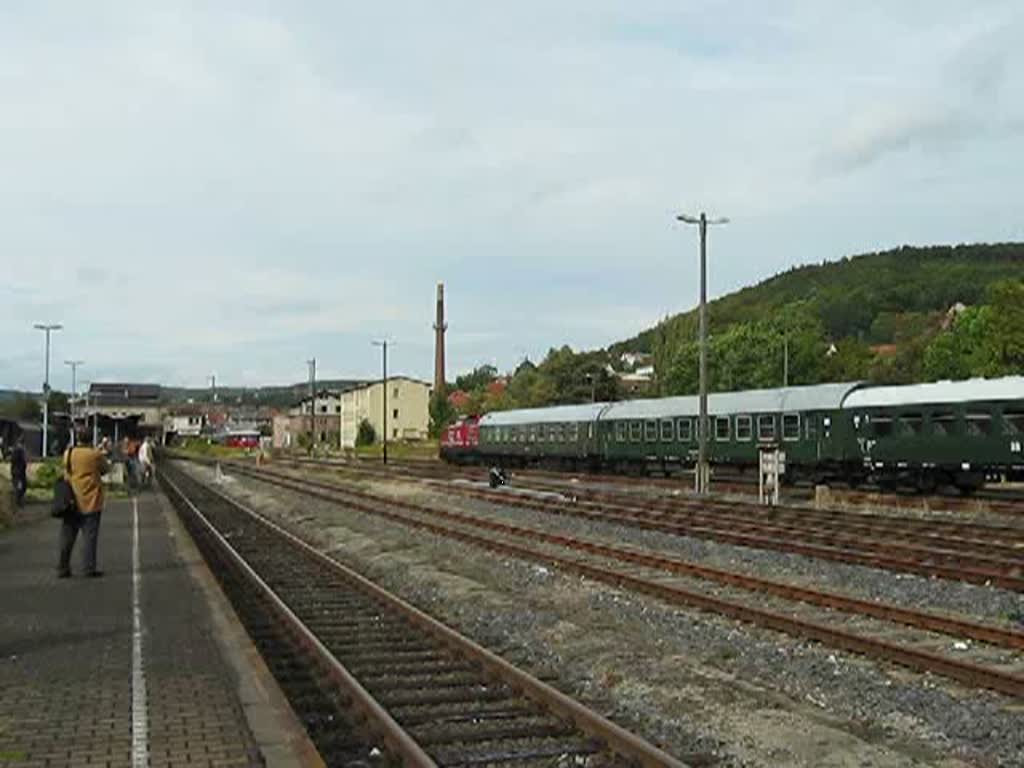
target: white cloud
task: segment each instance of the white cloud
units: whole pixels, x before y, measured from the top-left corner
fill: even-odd
[[[504,7],[465,3],[307,4],[267,10],[242,2],[170,8],[113,0],[81,7],[43,3],[0,10],[0,193],[4,320],[0,325],[0,384],[27,386],[37,379],[32,321],[65,320],[60,350],[93,360],[97,375],[131,371],[198,383],[215,367],[224,381],[293,378],[311,353],[346,374],[376,371],[370,337],[385,334],[401,340],[409,373],[429,374],[433,283],[449,282],[452,360],[497,359],[503,365],[563,343],[595,346],[632,334],[667,311],[686,308],[695,296],[694,235],[672,224],[679,207],[726,212],[735,222],[714,236],[712,286],[722,292],[803,260],[838,256],[877,241],[1004,239],[1020,234],[1010,189],[1021,174],[1021,154],[1004,151],[1024,122],[1020,8],[1013,2],[931,4],[927,14],[882,4],[792,3],[769,10],[759,3],[527,3]],[[979,200],[988,207],[987,229],[969,211]],[[939,197],[933,179],[950,179]]]

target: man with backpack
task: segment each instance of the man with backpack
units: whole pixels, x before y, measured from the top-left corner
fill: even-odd
[[[60,556],[57,578],[67,578],[71,576],[70,561],[72,552],[79,530],[83,531],[84,544],[83,559],[83,574],[88,577],[99,577],[103,575],[102,571],[97,570],[96,563],[99,526],[104,503],[104,491],[101,478],[109,469],[107,454],[109,450],[106,440],[99,449],[87,446],[90,437],[86,429],[78,434],[78,445],[68,448],[63,455],[64,473],[73,493],[76,510],[63,516],[60,540]]]
[[[20,435],[16,440],[10,455],[10,470],[16,505],[18,507],[22,506],[27,488],[27,458],[23,439]]]

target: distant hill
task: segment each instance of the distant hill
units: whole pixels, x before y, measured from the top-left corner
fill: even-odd
[[[962,365],[940,359],[940,350],[927,351],[932,342],[953,327],[964,308],[983,308],[993,301],[991,291],[1002,280],[1024,280],[1024,242],[952,246],[904,247],[795,268],[708,303],[715,389],[733,389],[782,383],[784,349],[789,346],[789,383],[812,383],[844,376],[898,382],[938,376],[978,375],[1015,369],[1014,357],[1005,357],[1001,362],[978,358]],[[693,391],[696,373],[693,358],[697,329],[696,307],[608,348],[613,359],[626,351],[653,353],[662,394]],[[942,339],[941,344],[966,346],[968,342]],[[986,313],[1007,322],[1007,312]],[[1015,326],[999,330],[1002,338]],[[1012,307],[1013,296],[1003,298]],[[979,326],[975,336],[985,335]],[[973,319],[973,309],[964,317]]]
[[[226,403],[242,403],[252,405],[266,405],[280,408],[289,407],[309,394],[309,382],[285,385],[273,385],[249,388],[225,386],[217,386],[217,400]],[[213,396],[210,388],[186,388],[164,387],[163,392],[166,403],[209,402]],[[328,389],[332,390],[345,389],[365,383],[364,379],[328,379],[315,382],[318,389]]]

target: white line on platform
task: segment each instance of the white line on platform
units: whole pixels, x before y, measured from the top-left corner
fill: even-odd
[[[132,768],[145,768],[148,764],[148,726],[147,693],[142,651],[142,615],[140,599],[141,574],[140,570],[138,506],[137,499],[133,498],[132,593],[133,623],[132,672]]]

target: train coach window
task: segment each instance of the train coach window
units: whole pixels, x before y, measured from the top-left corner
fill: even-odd
[[[773,415],[760,415],[758,418],[758,438],[761,440],[774,440],[776,436],[776,432],[775,419]]]
[[[893,430],[893,421],[891,417],[878,415],[870,421],[872,425],[875,437],[887,437],[891,435]]]
[[[572,442],[577,442],[579,438],[579,427],[578,423],[572,423],[568,428],[568,440]]]
[[[783,415],[782,424],[783,440],[798,440],[800,437],[800,418],[799,414],[792,413]]]
[[[923,429],[923,418],[921,413],[907,413],[899,415],[899,421],[902,433],[909,435],[916,435],[921,433]]]
[[[665,419],[660,422],[660,438],[662,442],[670,442],[674,441],[674,422],[670,419]]]
[[[1008,409],[1003,412],[1004,433],[1016,435],[1024,434],[1024,410],[1020,409]]]
[[[629,426],[630,442],[638,442],[642,439],[643,426],[641,422],[637,421],[632,421]]]
[[[692,424],[690,419],[685,418],[677,419],[677,432],[678,440],[684,442],[690,442],[692,439]]]
[[[955,434],[956,428],[956,417],[954,413],[950,412],[938,412],[931,415],[932,433],[937,436],[947,436]]]
[[[655,442],[658,438],[657,422],[654,420],[647,420],[644,424],[644,437],[647,442]]]
[[[988,413],[968,413],[966,417],[967,434],[975,436],[989,435],[992,431],[992,416]]]
[[[730,421],[728,417],[715,417],[715,439],[719,441],[727,441],[730,437]]]
[[[626,442],[627,423],[623,421],[619,421],[615,423],[615,430],[616,440],[619,442]]]
[[[805,431],[805,436],[807,440],[815,440],[817,437],[817,417],[814,415],[808,415],[804,417]]]
[[[749,441],[752,437],[753,427],[752,417],[748,415],[742,415],[736,417],[735,435],[737,440]]]

